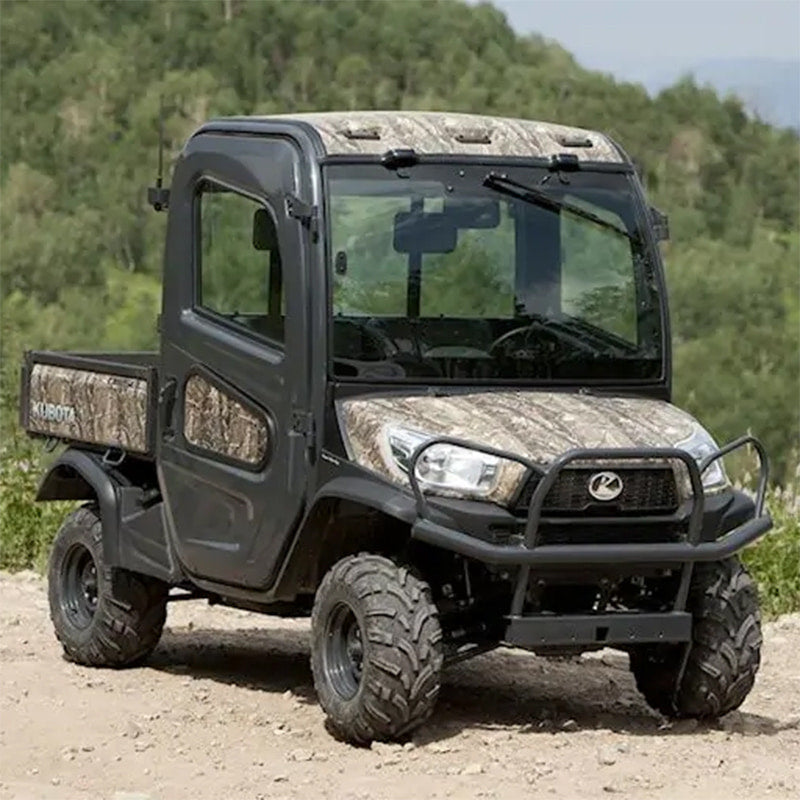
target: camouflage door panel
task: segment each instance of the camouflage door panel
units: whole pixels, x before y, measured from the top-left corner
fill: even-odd
[[[199,375],[193,375],[187,380],[184,396],[184,438],[192,446],[252,465],[261,464],[266,458],[269,445],[269,429],[266,419],[252,411],[235,398],[221,390]]]
[[[29,388],[28,431],[71,440],[119,448],[142,453],[147,452],[147,408],[148,388],[146,380],[112,374],[69,368],[46,364],[35,364],[30,372]]]

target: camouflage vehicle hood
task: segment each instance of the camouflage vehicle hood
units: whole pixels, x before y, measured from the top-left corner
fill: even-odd
[[[340,401],[339,412],[348,456],[357,463],[401,485],[408,485],[407,477],[390,452],[386,430],[398,426],[425,434],[451,436],[506,450],[545,465],[566,451],[575,448],[672,447],[691,436],[697,424],[691,416],[668,403],[651,399],[533,391],[471,393],[440,397],[424,395],[360,398]],[[525,470],[516,462],[502,461],[496,486],[485,499],[506,505],[519,487]],[[682,496],[689,496],[688,473],[680,462],[673,467],[680,473],[678,482]]]

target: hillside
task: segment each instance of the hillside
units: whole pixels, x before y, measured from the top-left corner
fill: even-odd
[[[728,58],[703,61],[688,65],[679,71],[663,67],[650,70],[641,80],[652,94],[672,85],[680,74],[690,74],[699,85],[709,84],[721,95],[732,93],[741,99],[748,112],[775,126],[800,130],[800,60],[790,60],[743,58]]]
[[[173,158],[192,129],[208,116],[341,108],[404,108],[464,110],[561,121],[608,131],[641,163],[652,200],[671,215],[673,240],[666,248],[675,342],[675,398],[723,440],[749,429],[766,440],[779,482],[790,481],[797,463],[799,374],[800,280],[798,273],[798,136],[750,118],[739,102],[683,80],[651,99],[644,88],[582,69],[566,50],[533,37],[516,36],[501,13],[489,5],[468,6],[458,2],[249,2],[245,0],[65,3],[4,1],[0,42],[3,122],[0,137],[2,354],[4,465],[26,461],[38,455],[13,433],[17,363],[26,347],[154,347],[164,218],[145,205],[145,188],[155,175],[158,99],[164,97],[169,154]]]

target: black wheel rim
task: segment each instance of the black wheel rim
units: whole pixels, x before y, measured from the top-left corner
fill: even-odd
[[[97,567],[91,552],[83,544],[75,544],[68,551],[64,560],[61,573],[62,590],[61,595],[61,608],[72,624],[79,628],[85,628],[89,626],[94,616],[97,607],[98,589]]]
[[[343,699],[350,699],[355,696],[361,684],[364,652],[362,630],[351,607],[345,603],[339,603],[332,610],[327,620],[323,659],[325,672],[332,687]]]

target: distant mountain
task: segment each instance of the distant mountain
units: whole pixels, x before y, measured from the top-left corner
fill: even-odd
[[[699,85],[709,84],[721,95],[733,93],[740,97],[748,109],[764,121],[780,127],[800,129],[800,60],[781,60],[746,58],[725,58],[705,61],[681,70],[659,66],[639,78],[652,95],[672,84],[683,75],[692,74]]]

